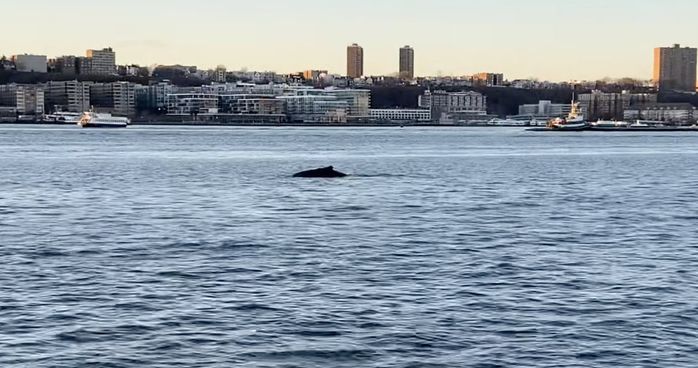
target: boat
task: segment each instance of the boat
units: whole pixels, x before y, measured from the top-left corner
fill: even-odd
[[[548,124],[548,128],[552,130],[569,131],[578,131],[585,130],[589,128],[589,126],[585,120],[584,116],[581,111],[580,104],[572,100],[571,110],[567,117],[561,118],[557,118],[550,120]]]
[[[119,117],[113,116],[108,113],[97,113],[91,111],[87,112],[84,112],[81,117],[77,124],[84,128],[123,128],[127,127],[130,123],[130,119],[123,117]]]
[[[592,123],[590,128],[593,129],[597,130],[614,129],[627,128],[629,125],[629,123],[624,121],[613,121],[599,120],[598,122]]]
[[[82,115],[83,114],[71,112],[63,112],[59,111],[51,114],[48,114],[43,117],[43,122],[47,123],[68,124],[75,124],[79,122]]]
[[[510,119],[492,119],[487,122],[487,125],[496,126],[512,127],[521,126],[527,126],[529,122],[525,121]]]

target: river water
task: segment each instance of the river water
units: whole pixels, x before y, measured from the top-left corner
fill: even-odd
[[[0,367],[415,367],[696,367],[698,353],[698,133],[534,133],[515,128],[448,129],[388,128],[200,128],[132,127],[122,130],[82,130],[70,127],[0,126]],[[344,179],[293,179],[293,172],[328,165],[352,175]]]

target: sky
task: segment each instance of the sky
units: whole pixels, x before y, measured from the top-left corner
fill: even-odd
[[[4,0],[0,12],[4,33],[0,40],[0,54],[10,55],[24,53],[44,54],[53,57],[63,55],[84,55],[87,48],[113,47],[117,53],[117,64],[180,64],[211,68],[222,64],[230,70],[243,69],[287,73],[320,68],[340,75],[346,72],[346,45],[357,42],[365,49],[365,75],[389,75],[397,72],[399,48],[407,44],[415,48],[415,67],[417,76],[468,75],[480,72],[501,72],[509,79],[530,78],[553,81],[630,77],[649,80],[652,74],[653,48],[677,43],[698,48],[698,0],[332,0],[118,0],[30,0],[18,1]]]

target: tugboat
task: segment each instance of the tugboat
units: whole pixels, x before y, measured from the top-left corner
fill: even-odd
[[[83,113],[80,119],[77,124],[83,128],[123,128],[127,127],[130,123],[130,119],[123,117],[115,117],[108,113],[96,113],[92,111],[88,111]]]
[[[581,111],[580,104],[573,100],[571,106],[571,110],[566,118],[555,118],[548,122],[548,128],[552,130],[569,131],[578,131],[585,130],[589,128],[589,126],[585,120],[585,118]]]

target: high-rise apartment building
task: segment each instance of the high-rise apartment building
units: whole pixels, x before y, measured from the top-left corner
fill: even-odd
[[[136,99],[135,84],[128,82],[115,82],[111,83],[99,83],[90,85],[90,101],[98,111],[108,112],[120,116],[131,116],[135,114]]]
[[[400,49],[399,56],[399,75],[401,79],[409,80],[414,79],[414,49],[409,46],[405,46]]]
[[[8,85],[0,85],[0,106],[15,107],[17,114],[28,115],[40,115],[44,113],[44,89],[35,85],[24,85],[10,84]]]
[[[107,48],[100,50],[95,50],[89,49],[86,53],[86,58],[90,61],[84,66],[90,66],[81,68],[81,74],[104,75],[111,75],[116,74],[117,70],[116,65],[116,58],[115,53],[112,48]]]
[[[361,78],[364,74],[364,55],[363,48],[355,43],[347,47],[347,76],[350,78]]]
[[[90,109],[90,94],[89,83],[74,81],[49,81],[46,85],[45,89],[46,111],[57,111],[76,112],[81,113]]]
[[[654,71],[653,80],[660,90],[674,90],[692,92],[696,92],[696,86],[697,58],[698,52],[696,48],[682,47],[677,43],[673,47],[657,48],[654,51]]]

